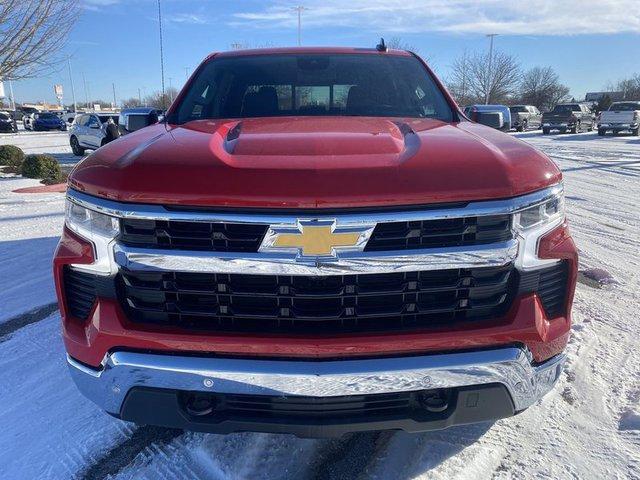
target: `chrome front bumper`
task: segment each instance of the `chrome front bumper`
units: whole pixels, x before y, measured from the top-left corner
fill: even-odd
[[[490,350],[393,358],[315,361],[240,359],[182,356],[124,352],[115,352],[106,356],[100,369],[92,369],[67,356],[71,375],[80,391],[107,412],[118,415],[128,392],[135,387],[144,387],[195,392],[224,393],[286,396],[291,395],[321,397],[401,392],[493,384],[501,384],[506,387],[512,399],[515,411],[520,411],[530,406],[552,389],[560,375],[565,356],[559,355],[539,365],[533,365],[528,351],[515,347]]]

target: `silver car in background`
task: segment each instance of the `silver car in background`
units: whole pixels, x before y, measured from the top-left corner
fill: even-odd
[[[117,132],[118,117],[118,113],[100,113],[90,113],[78,114],[69,128],[69,137],[70,145],[74,154],[80,156],[84,154],[86,149],[94,150],[107,143],[108,131],[114,124]]]
[[[478,104],[474,105],[466,106],[463,111],[468,118],[473,121],[496,129],[508,132],[511,128],[511,113],[508,106],[502,105],[483,105]]]

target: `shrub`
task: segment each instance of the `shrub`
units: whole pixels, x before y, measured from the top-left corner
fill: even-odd
[[[40,154],[30,154],[32,155],[27,155],[22,164],[21,172],[24,177],[31,178],[37,178],[41,179],[50,178],[59,178],[62,173],[59,165],[55,158],[48,155]]]
[[[21,165],[24,159],[24,155],[23,151],[19,148],[13,145],[0,145],[0,166],[7,166],[13,169],[18,169]]]
[[[52,185],[56,184],[65,183],[67,182],[68,174],[64,172],[60,172],[60,175],[53,177],[47,177],[41,180],[40,184],[41,183],[45,185]]]

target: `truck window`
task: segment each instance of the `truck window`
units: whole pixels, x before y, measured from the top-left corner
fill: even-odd
[[[633,111],[640,110],[640,103],[629,102],[625,102],[623,103],[614,103],[610,106],[609,110],[612,111]]]
[[[440,89],[418,59],[407,56],[366,54],[280,54],[213,58],[201,70],[169,120],[172,123],[183,123],[198,119],[267,117],[272,116],[325,116],[330,115],[432,118],[450,122],[453,118],[453,112]]]
[[[561,114],[569,114],[573,112],[580,111],[581,111],[580,105],[576,104],[572,104],[570,105],[556,105],[553,110],[552,113]]]

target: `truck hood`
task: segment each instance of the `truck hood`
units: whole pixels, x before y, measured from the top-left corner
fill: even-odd
[[[70,177],[70,187],[89,194],[125,202],[191,206],[256,208],[347,208],[456,202],[513,197],[543,188],[561,181],[561,173],[551,160],[522,141],[492,129],[469,122],[448,123],[427,119],[394,119],[359,117],[282,117],[235,120],[200,120],[177,126],[158,124],[125,136],[99,149],[77,165]]]

